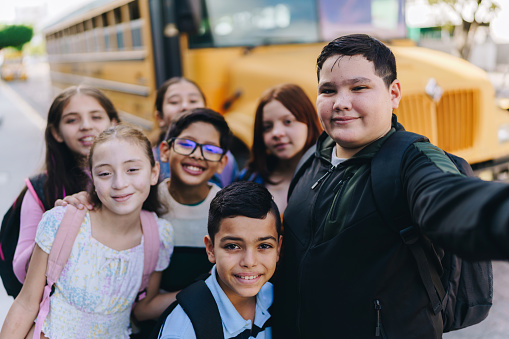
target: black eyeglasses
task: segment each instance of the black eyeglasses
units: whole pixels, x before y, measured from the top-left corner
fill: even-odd
[[[168,140],[169,144],[173,146],[173,149],[176,153],[187,156],[190,155],[199,147],[202,155],[205,160],[215,162],[219,162],[222,158],[225,153],[223,149],[217,146],[206,144],[201,144],[191,140],[183,138],[172,138]]]

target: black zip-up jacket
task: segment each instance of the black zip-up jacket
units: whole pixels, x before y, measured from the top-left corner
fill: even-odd
[[[319,139],[314,157],[302,175],[294,178],[293,187],[283,219],[284,225],[283,249],[275,285],[274,320],[274,333],[276,338],[376,338],[429,339],[442,337],[442,321],[440,313],[434,315],[430,308],[430,303],[418,273],[415,261],[397,233],[387,227],[376,208],[371,187],[370,162],[389,135],[393,133],[397,124],[394,119],[393,129],[384,137],[367,146],[354,156],[333,169],[330,162],[334,141],[324,133]],[[471,259],[509,259],[509,185],[489,182],[444,172],[441,162],[450,162],[442,151],[428,143],[423,143],[429,147],[410,146],[405,154],[401,168],[403,191],[407,198],[408,210],[414,223],[439,246]]]

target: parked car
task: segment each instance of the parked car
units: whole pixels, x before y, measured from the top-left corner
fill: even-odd
[[[23,61],[22,53],[17,51],[15,52],[8,52],[4,54],[0,69],[0,74],[2,79],[7,81],[18,80],[27,80],[27,75],[25,67]]]

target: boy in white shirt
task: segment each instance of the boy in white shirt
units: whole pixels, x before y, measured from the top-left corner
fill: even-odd
[[[223,116],[215,111],[205,108],[195,108],[190,111],[183,113],[174,121],[161,145],[161,161],[168,162],[171,172],[171,177],[166,179],[158,185],[158,197],[167,210],[161,217],[171,222],[175,232],[175,247],[169,267],[163,271],[160,288],[168,292],[175,294],[195,281],[202,275],[209,273],[212,265],[208,260],[203,238],[207,233],[207,222],[210,202],[221,188],[209,181],[216,174],[220,174],[227,163],[227,153],[231,140],[231,132]]]
[[[209,261],[215,264],[210,277],[204,282],[217,306],[224,338],[272,338],[271,329],[268,323],[270,316],[268,309],[272,305],[273,295],[272,284],[268,282],[275,271],[281,245],[281,223],[278,209],[266,188],[254,182],[237,182],[226,187],[217,194],[211,203],[208,222],[208,235],[204,237]],[[199,327],[201,322],[208,321],[207,317],[192,319],[179,303],[166,319],[159,335],[161,339],[198,338],[193,325]],[[208,334],[209,339],[213,333]]]

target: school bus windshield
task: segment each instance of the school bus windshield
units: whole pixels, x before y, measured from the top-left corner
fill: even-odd
[[[277,44],[310,43],[331,40],[342,34],[357,33],[367,33],[384,40],[405,37],[406,32],[404,16],[404,0],[257,0],[249,1],[227,0],[203,0],[203,17],[200,35],[190,37],[190,48],[245,46],[253,46]]]

